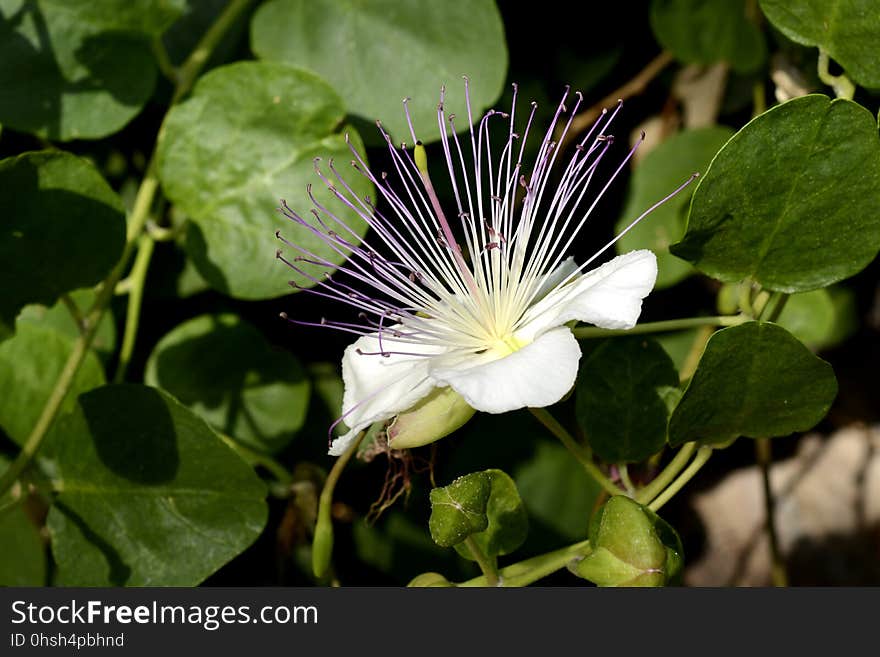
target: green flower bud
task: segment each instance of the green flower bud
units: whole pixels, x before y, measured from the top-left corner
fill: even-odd
[[[434,572],[427,572],[419,575],[414,578],[408,583],[407,587],[452,587],[456,586],[442,575],[442,574]]]
[[[387,429],[388,443],[392,449],[405,449],[427,445],[448,435],[465,424],[475,414],[475,410],[467,404],[463,398],[450,387],[438,387],[409,410],[397,416]]]
[[[312,563],[313,573],[316,578],[321,579],[329,572],[333,548],[334,536],[330,504],[323,504],[319,509],[312,545]]]
[[[674,530],[651,510],[626,496],[620,495],[611,498],[593,517],[590,528],[592,552],[583,559],[570,565],[572,572],[601,586],[630,586],[655,587],[675,582],[683,564],[681,542]]]

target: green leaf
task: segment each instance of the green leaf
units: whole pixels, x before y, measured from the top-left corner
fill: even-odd
[[[54,388],[56,382],[74,347],[74,339],[50,327],[19,321],[15,337],[0,344],[0,390],[5,391],[0,397],[0,425],[14,442],[23,445],[36,423]],[[94,353],[88,352],[74,379],[70,390],[63,401],[60,413],[65,414],[73,409],[78,395],[104,384],[105,380],[103,368]]]
[[[674,529],[648,508],[625,496],[613,496],[594,516],[590,528],[591,553],[583,559],[573,564],[572,570],[576,574],[601,586],[660,586],[677,581],[683,562],[683,551],[680,539]]]
[[[340,2],[333,0],[272,0],[262,5],[254,15],[251,30],[251,47],[260,58],[286,62],[315,72],[343,94],[347,109],[369,121],[380,120],[395,142],[412,142],[402,104],[404,98],[411,98],[409,108],[417,136],[425,143],[438,139],[437,107],[441,85],[446,85],[445,109],[459,117],[457,126],[462,129],[468,124],[462,76],[469,76],[472,110],[475,117],[499,96],[506,77],[507,55],[502,22],[494,0],[446,0],[442,2],[423,0],[402,3],[395,0],[379,0],[368,3]]]
[[[620,233],[640,214],[684,182],[695,172],[705,172],[713,156],[733,134],[732,130],[723,126],[711,126],[678,133],[649,152],[635,168],[622,215],[615,228],[615,233]],[[617,244],[618,253],[644,248],[654,251],[658,259],[657,288],[670,287],[694,271],[689,264],[669,253],[669,245],[681,239],[684,233],[687,211],[694,187],[693,185],[659,207],[622,237]]]
[[[87,2],[71,2],[67,0],[38,0],[38,4],[46,11],[66,12],[68,24],[87,25],[96,32],[100,31],[129,32],[151,36],[159,36],[175,21],[180,17],[187,5],[186,0],[91,0]]]
[[[694,344],[701,330],[700,328],[696,328],[686,330],[656,334],[654,338],[669,356],[673,363],[676,370],[678,371],[682,370]]]
[[[528,517],[514,481],[503,471],[496,469],[485,470],[490,482],[490,492],[486,510],[488,525],[484,531],[474,534],[473,538],[482,551],[490,558],[511,553],[522,545],[528,532]],[[462,557],[473,560],[472,554],[461,542],[454,547]]]
[[[179,325],[161,339],[148,359],[145,374],[145,383],[163,388],[222,432],[261,451],[275,452],[284,447],[304,423],[310,397],[310,383],[299,361],[289,352],[272,347],[255,327],[231,314],[218,315],[203,315]]]
[[[56,584],[70,585],[189,586],[200,582],[250,545],[261,532],[266,521],[265,487],[256,474],[197,417],[166,393],[141,385],[109,385],[80,396],[76,411],[59,422],[48,437],[43,451],[57,466],[52,478],[58,494],[47,519],[57,571]]]
[[[649,339],[633,337],[606,340],[596,345],[583,357],[576,386],[576,412],[578,421],[593,451],[605,461],[615,463],[642,461],[662,448],[665,443],[668,413],[664,395],[665,388],[678,386],[678,375],[670,358],[659,344]]]
[[[21,505],[17,505],[11,509],[0,511],[0,543],[3,547],[3,557],[0,561],[0,586],[43,586],[46,582],[46,560],[44,547],[38,529],[30,520]]]
[[[42,586],[46,584],[46,557],[44,545],[38,527],[30,519],[24,502],[15,502],[10,493],[0,497],[0,543],[4,554],[0,562],[0,586]],[[0,472],[4,471],[9,464],[8,460],[0,453]]]
[[[336,93],[316,76],[279,63],[240,62],[216,69],[199,80],[190,99],[170,110],[156,156],[165,194],[190,217],[185,248],[202,276],[215,289],[238,298],[254,299],[275,297],[291,292],[287,282],[293,273],[273,257],[279,244],[272,234],[280,228],[284,237],[321,257],[339,264],[344,258],[309,231],[282,218],[276,210],[280,196],[289,198],[291,207],[307,217],[311,206],[306,190],[312,182],[317,200],[347,222],[361,236],[367,224],[332,196],[315,173],[314,157],[335,158],[347,164],[352,158],[344,135],[337,132],[345,116],[345,109]],[[347,181],[359,196],[371,195],[372,184],[345,164]],[[354,147],[362,150],[359,136],[350,128],[345,129]]]
[[[82,159],[59,150],[27,153],[0,161],[0,255],[0,280],[16,282],[0,288],[0,339],[12,333],[15,318],[23,306],[29,303],[52,305],[62,293],[94,285],[102,280],[119,258],[125,241],[126,224],[121,201],[94,167]]]
[[[673,446],[694,440],[707,444],[720,444],[738,436],[755,438],[781,436],[809,429],[825,416],[837,392],[837,383],[831,366],[811,353],[805,346],[784,329],[774,324],[762,322],[749,322],[739,326],[723,329],[715,333],[708,342],[697,369],[670,420],[669,441]]]
[[[720,2],[706,2],[702,0],[654,0],[651,6],[651,25],[657,39],[663,47],[669,50],[681,61],[686,63],[707,64],[726,62],[736,71],[742,73],[754,71],[763,63],[766,56],[766,47],[760,29],[747,18],[746,0],[724,0]]]
[[[876,0],[800,0],[793,2],[786,0],[760,0],[761,9],[771,23],[793,41],[808,46],[817,46],[825,50],[841,65],[852,80],[861,85],[874,88],[880,87],[880,60],[877,55],[877,45],[880,41],[880,25]]]
[[[492,485],[489,475],[484,472],[477,472],[460,477],[447,486],[431,489],[430,500],[432,509],[429,521],[429,527],[433,541],[442,547],[451,547],[463,541],[470,535],[483,531],[488,528],[487,506]]]
[[[18,323],[28,323],[48,327],[71,338],[78,338],[81,331],[69,309],[64,302],[60,301],[49,307],[39,304],[32,304],[24,307],[18,317]],[[91,347],[105,362],[110,358],[116,348],[116,327],[111,313],[105,313],[102,317],[92,342]],[[86,288],[68,293],[70,298],[84,315],[93,304],[96,296],[94,289]]]
[[[585,473],[580,464],[560,444],[542,441],[537,443],[534,456],[526,461],[514,471],[514,479],[523,499],[530,517],[558,533],[562,538],[573,541],[582,540],[586,535],[590,517],[597,499],[602,491],[601,486]]]
[[[709,275],[729,283],[750,277],[767,289],[788,292],[806,291],[829,285],[857,273],[873,259],[880,248],[880,141],[874,117],[862,107],[848,100],[830,100],[824,95],[808,95],[778,105],[748,123],[718,153],[694,194],[685,238],[669,250]]]
[[[836,320],[836,309],[830,293],[827,289],[821,289],[790,296],[776,322],[798,339],[813,349],[819,349],[827,343],[835,328]]]
[[[181,2],[162,3],[145,0],[100,0],[96,2],[70,2],[66,0],[0,0],[0,100],[0,120],[9,127],[55,140],[96,139],[116,132],[136,116],[152,94],[156,79],[156,68],[147,36],[159,34],[179,13]]]

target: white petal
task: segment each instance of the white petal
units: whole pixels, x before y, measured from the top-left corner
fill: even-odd
[[[432,355],[442,353],[443,349],[433,346],[397,341],[388,337],[388,331],[384,331],[380,348],[377,334],[363,336],[346,348],[342,361],[342,374],[345,388],[343,399],[343,421],[351,430],[343,436],[333,441],[329,453],[336,456],[342,453],[362,429],[377,421],[387,419],[410,408],[431,391],[435,385],[428,376],[428,361]],[[391,352],[388,356],[378,355],[380,351]],[[394,352],[408,352],[404,356]]]
[[[614,329],[629,329],[635,325],[641,312],[642,300],[653,288],[657,274],[656,256],[650,250],[638,250],[621,255],[554,291],[530,308],[526,316],[526,323],[516,331],[517,337],[529,341],[548,329],[572,320],[587,322],[603,328]]]
[[[525,407],[544,407],[559,401],[575,383],[581,351],[569,328],[561,327],[548,331],[526,346],[500,359],[487,353],[453,364],[446,358],[440,357],[433,360],[430,369],[431,377],[439,384],[449,385],[477,410],[492,413],[501,413]]]

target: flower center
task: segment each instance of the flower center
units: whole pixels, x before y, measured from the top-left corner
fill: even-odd
[[[508,334],[500,338],[497,338],[490,346],[493,352],[502,357],[507,356],[524,347],[527,343],[519,339],[514,334]]]

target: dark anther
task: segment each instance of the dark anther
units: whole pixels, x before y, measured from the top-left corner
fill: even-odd
[[[276,259],[280,259],[283,253],[281,249],[277,249],[275,255]]]
[[[275,232],[275,236],[277,239],[281,239],[281,235],[280,230],[276,230]]]
[[[288,318],[288,316],[286,312],[280,312],[279,314],[280,318],[287,320]]]

